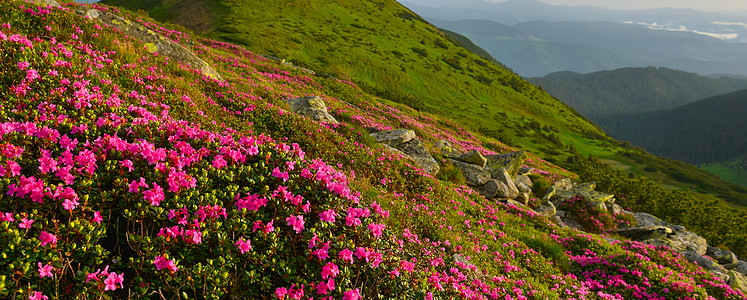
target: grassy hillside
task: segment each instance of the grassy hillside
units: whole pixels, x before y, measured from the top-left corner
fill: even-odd
[[[425,143],[447,138],[461,151],[474,149],[486,154],[507,152],[515,149],[459,127],[452,121],[379,98],[345,80],[316,76],[249,51],[239,46],[182,32],[175,26],[160,24],[144,16],[101,6],[92,6],[101,12],[112,12],[184,46],[210,63],[225,80],[216,80],[108,26],[74,13],[83,7],[71,3],[62,8],[42,8],[20,1],[0,1],[0,143],[2,159],[0,166],[0,298],[59,299],[117,298],[199,298],[288,299],[328,297],[347,299],[551,298],[585,297],[614,298],[651,297],[744,299],[715,276],[666,248],[625,241],[610,243],[600,236],[559,228],[535,213],[514,205],[490,202],[467,187],[431,177],[370,140],[367,128],[415,128]],[[342,124],[319,123],[288,113],[282,99],[308,95],[321,96]],[[544,182],[576,176],[533,155],[527,162]],[[725,220],[740,219],[723,213]]]
[[[608,137],[596,126],[569,107],[510,71],[472,53],[440,31],[394,1],[365,2],[327,1],[288,2],[284,1],[224,1],[219,3],[209,2],[216,8],[211,15],[208,10],[193,18],[209,18],[217,25],[214,30],[201,31],[214,38],[240,43],[248,49],[282,58],[297,65],[353,82],[368,93],[455,121],[463,128],[539,155],[545,160],[570,167],[566,162],[574,155],[560,147],[572,144],[582,155],[593,155],[615,160],[628,160],[618,153],[628,152],[623,144]],[[174,20],[183,13],[174,2],[161,2],[153,0],[106,2],[136,9],[148,9],[150,14],[167,21]],[[695,167],[671,175],[665,174],[663,182],[677,186],[690,186],[699,176]],[[709,180],[730,193],[719,193],[720,197],[736,203],[747,203],[747,194],[734,193],[724,181],[713,175]],[[346,95],[343,100],[354,102],[354,95]]]
[[[549,154],[548,158],[556,157],[558,161],[564,160],[565,155],[548,153],[542,148],[555,148],[554,144],[542,136],[552,133],[570,138],[574,135],[602,135],[598,128],[578,115],[571,109],[511,72],[457,45],[447,35],[394,1],[380,1],[227,1],[221,2],[227,9],[225,14],[211,15],[220,24],[215,30],[206,32],[210,37],[242,44],[251,50],[285,59],[297,65],[346,80],[351,80],[369,93],[401,103],[422,111],[428,111],[459,122],[467,129],[484,132],[537,153]],[[157,12],[169,9],[168,2],[144,1],[105,2],[132,8],[151,8]],[[531,121],[539,124],[543,132],[522,128]]]

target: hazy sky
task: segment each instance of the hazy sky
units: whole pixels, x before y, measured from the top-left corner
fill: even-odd
[[[631,9],[641,9],[667,7],[680,8],[690,8],[705,11],[736,12],[734,11],[747,11],[747,1],[743,0],[541,0],[539,1],[553,4],[576,5],[584,5],[599,6],[608,8]],[[493,0],[490,2],[504,2],[500,0]]]

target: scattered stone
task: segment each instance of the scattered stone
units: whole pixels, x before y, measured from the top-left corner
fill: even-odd
[[[556,191],[564,191],[572,188],[573,187],[573,183],[567,178],[563,178],[563,179],[556,181],[553,185]]]
[[[463,272],[467,277],[470,281],[479,280],[481,281],[485,279],[485,275],[480,271],[478,267],[473,264],[463,256],[460,254],[454,254],[453,257],[455,264],[461,269],[467,272]]]
[[[328,113],[325,103],[319,96],[308,96],[299,98],[282,100],[289,105],[291,112],[310,118],[315,121],[326,122],[335,124],[340,123],[335,118]]]
[[[488,199],[497,198],[508,198],[509,193],[508,191],[508,187],[503,183],[493,179],[490,179],[487,183],[480,187],[479,192],[483,196]]]
[[[520,167],[518,172],[517,175],[527,175],[532,171],[535,169],[531,167],[521,166],[523,167]]]
[[[61,7],[61,6],[57,1],[53,0],[34,0],[33,3],[40,6],[46,6]]]
[[[728,276],[730,277],[728,282],[727,282],[732,288],[736,290],[740,290],[742,293],[747,295],[747,276],[741,273],[733,271],[729,271]]]
[[[567,212],[565,211],[556,209],[556,215],[560,217],[567,217]]]
[[[528,187],[531,191],[532,186],[533,188],[533,183],[531,179],[528,176],[519,174],[515,178],[515,182],[517,183],[521,183]]]
[[[409,158],[409,156],[405,153],[398,149],[385,144],[384,143],[383,148],[392,153],[397,155],[401,155],[405,157],[405,158]]]
[[[509,199],[515,199],[519,196],[519,191],[514,182],[513,179],[514,176],[511,176],[507,170],[503,168],[500,168],[494,171],[493,171],[490,177],[504,183],[508,187],[509,191]]]
[[[434,143],[434,147],[436,151],[440,152],[444,157],[449,158],[455,158],[461,155],[460,154],[448,141],[443,140],[439,140]]]
[[[556,215],[556,216],[551,217],[550,220],[551,221],[557,225],[561,227],[567,227],[567,225],[562,221],[561,217],[560,217]]]
[[[546,218],[550,218],[554,216],[555,216],[557,211],[555,206],[550,202],[548,202],[538,207],[535,211]]]
[[[672,234],[673,232],[671,228],[663,226],[649,225],[649,226],[629,228],[616,230],[615,233],[621,236],[626,237],[633,240],[640,241],[645,241],[655,239],[664,239],[668,237],[668,235]]]
[[[399,145],[406,143],[416,138],[416,134],[413,130],[405,129],[395,129],[397,130],[385,131],[381,131],[372,133],[369,135],[377,141],[377,142],[386,144],[399,149]]]
[[[613,203],[612,204],[610,210],[614,215],[620,214],[625,212],[625,211],[620,205]]]
[[[705,269],[712,271],[716,271],[725,274],[729,272],[726,269],[719,265],[714,261],[697,253],[693,251],[683,251],[682,253],[685,259],[689,261],[697,264]]]
[[[418,139],[414,138],[407,142],[401,144],[396,147],[406,154],[418,164],[422,168],[430,175],[435,176],[441,170],[439,165],[428,151],[424,144]]]
[[[466,163],[479,166],[484,169],[487,162],[487,159],[480,152],[476,150],[473,150],[458,156],[455,159],[460,161]]]
[[[455,166],[461,170],[465,178],[467,184],[471,186],[481,186],[487,183],[491,179],[489,173],[485,171],[479,166],[465,163],[451,159],[450,162]]]
[[[725,265],[725,268],[738,272],[742,274],[747,275],[747,262],[741,260],[736,263],[729,264]]]
[[[737,257],[734,253],[714,247],[708,246],[707,249],[706,255],[716,260],[719,264],[724,265],[729,264],[738,263],[739,261]]]
[[[552,198],[556,193],[558,191],[554,188],[556,187],[550,187],[547,192],[542,198],[540,201],[541,203],[550,202]]]
[[[497,155],[491,155],[485,156],[487,160],[486,170],[492,173],[493,172],[501,168],[506,169],[510,175],[510,178],[514,178],[518,174],[520,169],[528,157],[527,153],[523,151],[519,151],[510,153]]]

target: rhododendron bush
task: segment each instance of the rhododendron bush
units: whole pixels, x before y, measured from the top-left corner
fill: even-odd
[[[408,126],[418,128],[425,141],[450,138],[460,150],[477,149],[489,154],[506,149],[494,144],[486,148],[475,136],[430,126],[429,117],[415,118],[385,104],[359,103],[362,109],[324,94],[326,84],[337,87],[330,94],[359,90],[351,83],[328,79],[322,83],[300,71],[290,70],[232,44],[200,39],[106,7],[69,4],[61,8],[39,7],[25,2],[0,1],[0,196],[0,298],[218,298],[222,297],[300,299],[421,298],[613,298],[629,292],[603,280],[618,271],[593,258],[613,254],[609,260],[624,264],[621,247],[608,244],[604,253],[578,252],[594,238],[579,237],[555,227],[532,212],[510,205],[489,203],[469,188],[438,181],[398,157],[370,146],[361,127]],[[194,51],[216,65],[227,81],[216,81],[171,58],[147,52],[142,44],[103,24],[74,14],[76,9],[89,7],[123,14],[179,43],[193,43]],[[662,288],[683,297],[740,297],[707,273],[683,267],[673,270],[693,280],[685,285],[661,281],[642,289],[645,295],[662,295]],[[318,124],[290,114],[277,106],[284,98],[321,94],[348,124]],[[658,276],[671,270],[660,261],[660,267],[643,271]],[[683,263],[681,257],[672,256],[672,263]],[[598,264],[600,272],[587,270]]]

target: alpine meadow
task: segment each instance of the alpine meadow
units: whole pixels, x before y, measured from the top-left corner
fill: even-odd
[[[463,36],[437,28],[393,0],[364,1],[116,0],[93,4],[68,2],[1,0],[0,6],[0,299],[669,299],[745,299],[747,288],[747,190],[683,162],[654,156],[642,149],[614,139],[575,110],[519,76]]]

